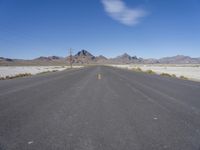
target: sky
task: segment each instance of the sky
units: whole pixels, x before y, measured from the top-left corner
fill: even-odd
[[[0,0],[0,57],[31,59],[41,56],[67,56],[69,47],[73,49],[73,54],[84,48],[95,55],[103,55],[109,57],[114,57],[122,54],[126,52],[131,55],[146,58],[159,58],[167,56],[186,55],[193,57],[200,57],[200,0]]]

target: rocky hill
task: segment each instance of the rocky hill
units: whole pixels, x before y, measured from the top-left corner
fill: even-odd
[[[147,59],[139,58],[136,56],[132,56],[126,53],[123,54],[114,58],[109,59],[102,55],[98,56],[95,56],[86,50],[81,50],[76,54],[72,56],[72,60],[74,64],[200,64],[200,58],[192,58],[188,56],[179,55],[171,57],[167,57],[159,59]],[[19,65],[45,65],[66,65],[70,63],[70,58],[69,56],[65,58],[56,56],[44,57],[43,56],[32,60],[12,59],[0,57],[0,66],[7,66],[14,65],[12,66]]]
[[[73,63],[77,63],[86,64],[94,63],[95,61],[95,56],[94,56],[86,50],[82,50],[80,51],[75,55],[73,57]]]
[[[168,57],[162,58],[158,60],[160,62],[158,63],[171,64],[199,64],[200,62],[200,58],[192,58],[188,56],[179,55],[172,57]]]
[[[34,60],[38,61],[36,60],[43,61],[51,61],[63,59],[62,57],[54,56],[46,57],[42,57],[41,55],[41,57],[34,59]]]
[[[96,57],[95,58],[95,62],[99,64],[104,64],[108,62],[108,58],[104,57],[106,56],[101,55]]]
[[[135,56],[133,56],[133,57],[126,53],[125,53],[122,55],[118,56],[115,58],[110,59],[110,63],[124,64],[139,63],[139,59]]]

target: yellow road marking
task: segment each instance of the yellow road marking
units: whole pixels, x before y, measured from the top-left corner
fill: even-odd
[[[97,77],[98,80],[101,80],[102,79],[102,75],[100,74],[98,74]]]

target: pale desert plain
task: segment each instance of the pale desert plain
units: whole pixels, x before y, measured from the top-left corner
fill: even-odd
[[[63,71],[70,68],[70,66],[19,66],[21,67],[17,66],[1,66],[0,69],[0,78],[4,78],[8,76],[9,77],[13,77],[20,74],[29,74],[34,75],[42,73],[48,72]],[[73,68],[80,68],[83,66],[73,66]]]
[[[166,73],[170,75],[176,75],[174,76],[179,77],[183,76],[189,79],[189,80],[198,81],[200,82],[200,65],[190,64],[183,65],[177,64],[178,65],[160,64],[151,64],[153,65],[147,64],[129,64],[125,65],[106,65],[109,66],[114,67],[131,70],[140,68],[141,70],[145,72],[146,71],[151,70],[157,74],[160,75],[164,73]],[[70,66],[19,66],[1,66],[0,69],[0,78],[5,78],[6,76],[13,77],[20,74],[29,74],[34,75],[47,72],[63,71],[70,68]],[[73,66],[73,68],[81,68],[84,66]]]
[[[164,73],[171,75],[175,75],[177,77],[182,77],[180,76],[187,78],[187,79],[200,82],[200,65],[194,64],[128,64],[126,65],[110,65],[110,66],[119,68],[131,70],[140,68],[141,70],[145,72],[146,71],[151,70],[157,74],[160,75]]]

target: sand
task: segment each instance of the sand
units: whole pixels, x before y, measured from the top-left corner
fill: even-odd
[[[125,68],[130,70],[134,68],[140,68],[144,71],[151,70],[157,73],[158,74],[167,73],[171,75],[176,75],[178,77],[183,76],[188,78],[189,79],[193,80],[200,81],[200,65],[168,65],[162,64],[164,65],[158,64],[160,65],[111,65],[114,67]]]
[[[21,74],[29,73],[33,75],[34,75],[45,72],[58,71],[62,71],[66,69],[68,69],[71,67],[67,66],[24,66],[20,67],[16,66],[18,67],[8,66],[9,67],[5,66],[7,67],[0,67],[0,77],[4,77],[8,76],[10,77],[15,76]],[[74,66],[74,68],[79,68],[83,66],[81,66]]]

